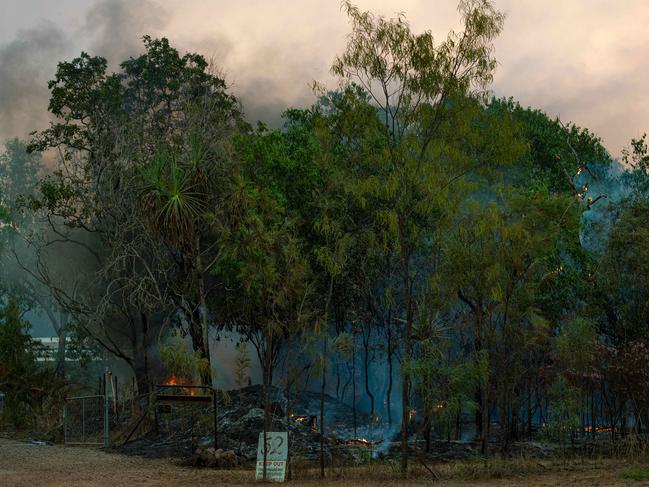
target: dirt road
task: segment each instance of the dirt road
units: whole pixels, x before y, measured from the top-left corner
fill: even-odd
[[[221,471],[180,467],[170,460],[155,460],[130,457],[119,454],[106,453],[96,449],[58,446],[39,446],[7,439],[0,439],[0,487],[24,486],[29,487],[56,487],[81,486],[85,487],[152,486],[170,487],[175,486],[201,487],[206,486],[248,486],[253,484],[254,473],[250,470]],[[604,486],[649,485],[649,481],[622,480],[622,474],[628,466],[619,463],[602,465],[592,464],[568,469],[550,470],[545,473],[515,477],[506,480],[482,482],[450,481],[436,482],[432,485],[441,487],[460,486],[564,486]],[[362,487],[413,486],[431,485],[430,481],[424,479],[408,481],[370,479],[369,471],[356,477],[324,482],[315,479],[294,481],[289,484],[294,487],[319,486],[347,486]]]

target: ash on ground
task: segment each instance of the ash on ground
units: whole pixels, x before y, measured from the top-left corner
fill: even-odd
[[[197,449],[214,448],[213,419],[212,405],[204,406],[187,404],[182,406],[156,405],[148,408],[154,414],[146,422],[147,426],[124,442],[115,441],[115,448],[127,454],[155,457],[171,456],[186,457],[195,456]],[[368,450],[374,457],[381,450],[388,448],[392,440],[390,430],[370,424],[370,416],[330,396],[325,395],[324,453],[328,462],[333,459],[352,460],[358,455],[365,456]],[[264,416],[262,386],[256,385],[219,395],[217,401],[217,449],[235,452],[240,462],[256,459],[259,434],[263,429]],[[280,388],[272,388],[270,394],[272,421],[271,431],[289,431],[291,456],[313,461],[320,457],[320,393],[301,391],[289,400]]]

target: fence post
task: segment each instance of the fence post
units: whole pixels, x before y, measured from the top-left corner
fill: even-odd
[[[108,367],[106,367],[104,377],[104,411],[103,444],[104,448],[108,448],[109,444],[109,399],[108,394],[109,388],[107,383],[108,377]]]
[[[85,442],[85,398],[82,398],[81,402],[82,404],[82,442]]]
[[[213,422],[214,444],[214,449],[217,450],[218,448],[218,443],[217,439],[218,427],[217,404],[217,396],[216,389],[214,388],[212,389],[213,403]]]
[[[68,400],[64,401],[63,410],[63,416],[64,436],[64,444],[67,444],[68,434],[68,426],[67,421],[68,423],[67,405],[67,401]]]

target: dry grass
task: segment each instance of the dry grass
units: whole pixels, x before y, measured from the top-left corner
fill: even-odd
[[[383,462],[351,467],[328,468],[326,482],[320,479],[318,470],[307,464],[297,464],[290,485],[297,487],[318,486],[349,486],[360,487],[437,485],[441,487],[460,486],[522,486],[602,486],[649,485],[649,464],[635,460],[630,462],[620,460],[556,461],[541,461],[521,458],[509,460],[480,460],[440,464],[435,466],[441,480],[435,483],[423,467],[414,465],[407,480],[399,476],[397,463]],[[220,485],[229,486],[248,486],[254,483],[253,469],[222,471],[179,467],[171,460],[147,460],[85,448],[54,446],[39,446],[0,438],[0,486],[82,486],[86,487],[113,486],[189,486],[196,487]]]

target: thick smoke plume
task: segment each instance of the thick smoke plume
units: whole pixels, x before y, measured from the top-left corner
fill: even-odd
[[[142,47],[141,38],[143,34],[160,35],[169,18],[167,11],[151,1],[104,0],[96,4],[88,11],[85,21],[81,27],[70,32],[65,32],[51,23],[45,23],[35,28],[18,32],[16,38],[0,47],[0,143],[14,137],[26,139],[30,132],[44,128],[49,120],[47,109],[49,96],[47,82],[54,76],[58,62],[78,56],[81,50],[106,57],[113,69],[123,60],[138,53]]]
[[[52,75],[55,69],[54,60],[61,58],[70,48],[70,41],[57,27],[48,23],[33,29],[20,32],[14,40],[0,47],[0,142],[12,137],[24,138],[32,131],[43,126],[47,121],[48,90],[47,81]]]

